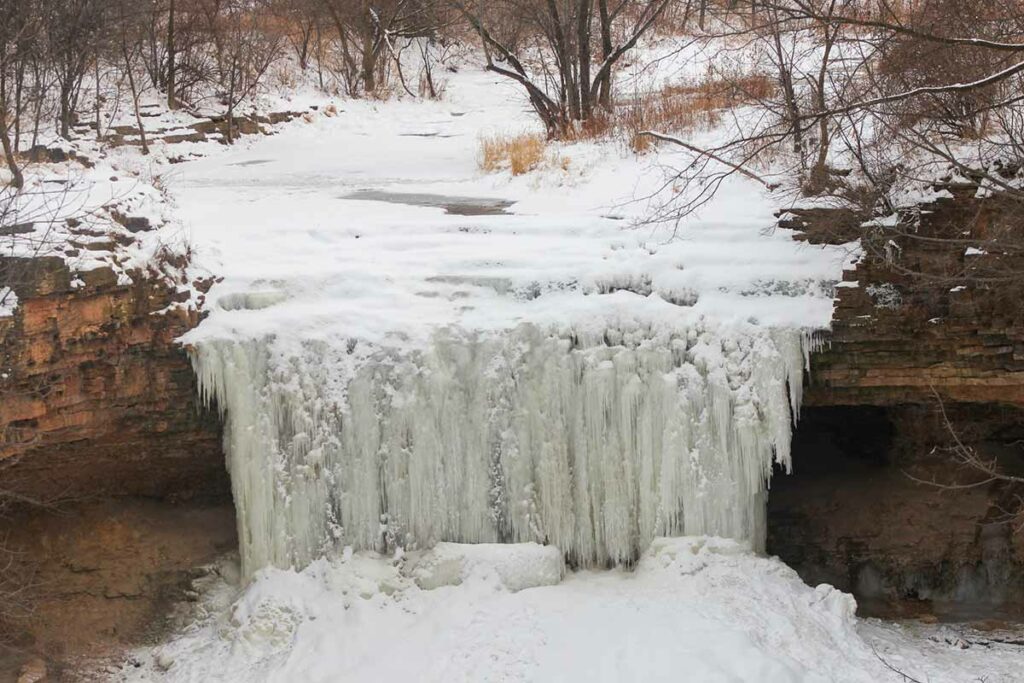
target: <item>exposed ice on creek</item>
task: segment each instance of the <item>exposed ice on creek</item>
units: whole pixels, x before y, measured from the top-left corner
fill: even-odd
[[[698,324],[672,333],[647,329],[611,330],[592,338],[553,333],[527,323],[507,332],[478,335],[439,332],[425,352],[361,352],[358,343],[309,341],[287,352],[272,340],[203,339],[194,346],[193,360],[204,396],[226,411],[225,443],[238,515],[243,571],[246,576],[267,565],[299,567],[343,547],[378,549],[429,547],[437,542],[537,542],[555,545],[580,566],[632,562],[658,536],[705,534],[747,540],[762,548],[765,534],[765,492],[774,462],[788,469],[792,417],[797,413],[808,339],[799,330],[725,330]]]

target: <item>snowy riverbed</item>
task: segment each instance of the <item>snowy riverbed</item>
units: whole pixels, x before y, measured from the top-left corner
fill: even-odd
[[[672,196],[664,164],[684,164],[688,157],[670,151],[639,157],[615,144],[583,143],[551,147],[560,162],[522,176],[481,173],[476,164],[481,136],[537,131],[520,92],[496,76],[468,69],[453,77],[444,102],[344,102],[337,116],[319,116],[311,124],[293,124],[271,139],[247,140],[231,151],[173,167],[164,178],[177,200],[176,211],[189,232],[199,263],[225,279],[211,291],[212,315],[188,340],[275,336],[280,340],[341,337],[391,346],[418,346],[444,325],[476,330],[504,330],[523,322],[562,326],[603,324],[611,317],[677,322],[707,316],[721,322],[811,328],[827,326],[831,313],[831,289],[850,250],[794,242],[787,231],[772,231],[774,200],[745,178],[728,181],[716,202],[678,227],[663,223],[639,226],[635,223]]]

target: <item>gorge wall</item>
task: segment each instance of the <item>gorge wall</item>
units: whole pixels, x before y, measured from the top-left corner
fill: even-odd
[[[822,351],[812,357],[804,411],[794,437],[794,475],[774,479],[769,512],[769,550],[795,567],[810,582],[828,582],[856,593],[866,609],[941,610],[944,603],[955,610],[1019,609],[1024,600],[1024,536],[1021,532],[1021,488],[963,465],[955,449],[957,439],[986,463],[995,461],[1002,472],[1012,476],[1024,473],[1024,283],[1020,238],[1019,206],[998,197],[979,197],[976,186],[965,183],[942,187],[944,197],[902,215],[899,224],[866,231],[864,257],[838,289],[831,333]],[[813,210],[791,212],[782,224],[803,231],[808,242],[846,241],[859,221],[845,212]]]
[[[173,340],[199,321],[195,311],[168,306],[181,297],[162,279],[137,273],[134,284],[119,284],[114,271],[104,268],[73,274],[61,258],[40,258],[29,263],[5,261],[0,270],[18,271],[15,288],[19,303],[12,316],[0,318],[0,467],[5,513],[0,519],[3,559],[12,561],[3,586],[24,588],[25,605],[5,610],[5,639],[18,652],[47,659],[51,673],[60,662],[81,653],[102,654],[104,647],[136,642],[161,622],[196,566],[207,563],[235,546],[234,519],[216,415],[201,407],[187,355]]]
[[[104,268],[74,274],[83,284],[72,289],[72,273],[61,258],[37,258],[15,289],[20,303],[12,317],[0,319],[0,429],[5,486],[25,496],[45,500],[120,495],[181,498],[223,495],[228,488],[221,455],[220,429],[215,415],[202,408],[196,394],[194,376],[186,355],[172,340],[198,322],[197,312],[178,307],[156,315],[175,301],[174,289],[158,279],[140,278],[137,284],[119,285],[114,272]]]

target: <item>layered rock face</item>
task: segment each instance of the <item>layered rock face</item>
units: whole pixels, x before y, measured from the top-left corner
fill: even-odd
[[[75,275],[80,285],[72,289],[72,275],[60,258],[34,260],[16,291],[19,301],[13,317],[0,319],[0,460],[6,490],[42,501],[111,495],[163,497],[224,497],[229,490],[221,452],[220,428],[215,415],[201,407],[187,355],[172,341],[197,322],[196,312],[178,308],[156,315],[174,302],[174,290],[159,280],[139,278],[138,284],[119,285],[112,271],[101,269]]]
[[[217,417],[199,404],[192,369],[184,351],[173,340],[198,322],[196,312],[170,306],[180,295],[164,280],[139,274],[134,284],[119,284],[113,271],[102,269],[72,274],[61,258],[41,258],[28,262],[0,264],[9,273],[16,268],[18,305],[12,317],[0,318],[0,485],[5,513],[0,520],[0,554],[7,565],[2,589],[17,588],[30,609],[4,609],[0,617],[14,617],[0,624],[0,643],[13,641],[21,651],[43,658],[52,674],[77,655],[99,655],[151,635],[172,602],[179,600],[195,567],[208,563],[236,547],[234,518]],[[4,650],[0,647],[0,679],[5,671]]]
[[[998,197],[978,198],[973,186],[951,187],[950,195],[905,214],[901,227],[869,229],[865,256],[855,270],[846,272],[844,285],[838,289],[829,346],[815,357],[808,402],[824,405],[889,405],[930,401],[936,391],[948,402],[1024,404],[1024,217],[1019,204]],[[803,223],[810,241],[825,240],[848,232],[842,213],[833,225],[830,215],[811,213]],[[1006,254],[992,250],[1004,240],[1013,247]]]
[[[839,289],[829,342],[812,359],[803,417],[794,437],[794,476],[775,479],[770,502],[769,549],[797,568],[808,581],[826,581],[855,592],[865,601],[918,600],[1004,607],[1024,604],[1024,538],[1020,530],[1021,488],[962,464],[966,452],[1012,476],[1024,473],[1024,264],[1020,208],[999,197],[977,198],[975,186],[946,187],[950,195],[902,216],[900,225],[861,229],[851,214],[822,211],[793,212],[784,223],[805,231],[808,241],[841,241],[861,230],[866,254]]]

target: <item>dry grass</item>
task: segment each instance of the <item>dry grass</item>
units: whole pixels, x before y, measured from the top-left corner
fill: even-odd
[[[773,81],[765,75],[754,75],[745,77],[713,78],[706,77],[697,82],[671,85],[656,93],[647,93],[621,105],[616,114],[615,131],[635,153],[641,154],[650,150],[654,143],[650,137],[641,135],[643,131],[652,130],[675,132],[711,128],[719,124],[723,111],[739,106],[768,99],[773,96],[776,87]]]
[[[510,137],[497,135],[481,139],[479,165],[481,169],[487,172],[495,172],[507,169],[515,176],[523,175],[539,167],[545,159],[547,144],[545,138],[538,134],[522,134]]]
[[[723,76],[708,74],[704,78],[686,83],[670,85],[659,91],[639,93],[630,99],[620,101],[612,113],[596,111],[594,117],[572,128],[562,139],[568,142],[616,138],[621,140],[637,154],[643,154],[653,147],[654,139],[640,134],[645,131],[681,132],[711,128],[719,124],[723,112],[732,108],[773,98],[776,88],[774,81],[764,74]]]
[[[724,112],[728,109],[769,99],[775,96],[776,85],[772,79],[764,74],[723,76],[709,74],[699,80],[668,86],[659,91],[642,93],[629,100],[621,101],[612,113],[599,112],[592,118],[572,128],[563,138],[566,143],[590,140],[620,139],[637,154],[643,154],[653,149],[656,140],[641,133],[650,130],[674,133],[711,128],[718,125]],[[515,177],[542,168],[560,168],[568,172],[569,160],[549,151],[546,139],[541,134],[522,134],[513,136],[497,135],[480,139],[479,167],[486,172],[509,170]]]
[[[591,118],[576,125],[564,136],[564,140],[571,142],[600,139],[608,137],[614,133],[617,122],[617,113],[610,114],[596,108]]]

